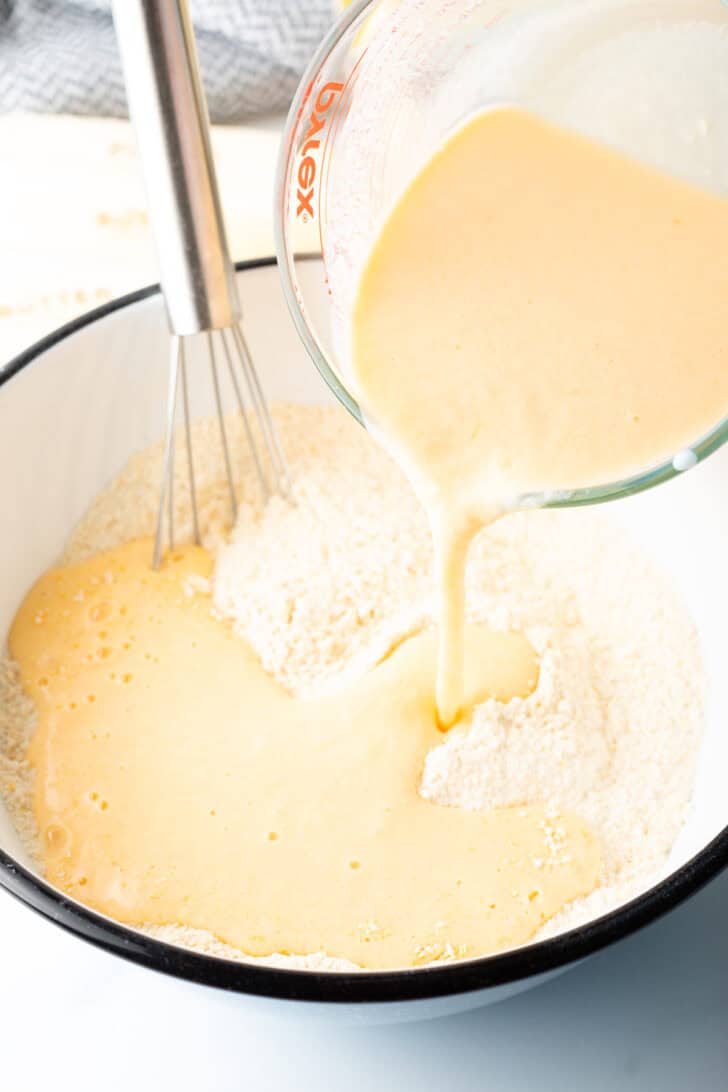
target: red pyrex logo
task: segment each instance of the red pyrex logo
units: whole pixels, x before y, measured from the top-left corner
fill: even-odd
[[[297,217],[314,218],[313,202],[317,169],[317,163],[313,153],[319,150],[321,142],[320,136],[325,125],[327,115],[337,96],[343,89],[343,83],[329,82],[322,88],[317,97],[313,111],[310,116],[308,128],[304,140],[297,172]]]

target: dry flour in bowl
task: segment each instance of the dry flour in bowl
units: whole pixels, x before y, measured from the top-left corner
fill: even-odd
[[[562,930],[605,911],[650,885],[664,865],[689,805],[703,717],[703,678],[696,630],[670,584],[606,514],[585,510],[523,513],[504,518],[477,538],[468,567],[469,620],[524,632],[540,656],[540,680],[535,692],[525,699],[479,704],[468,723],[452,730],[426,757],[419,793],[437,805],[476,809],[534,803],[578,813],[602,841],[603,859],[599,888],[546,922],[539,936]],[[407,482],[385,453],[339,409],[282,405],[274,413],[296,482],[296,506],[275,500],[262,508],[247,445],[239,423],[230,420],[243,497],[237,528],[225,539],[226,496],[215,422],[200,421],[195,427],[200,498],[208,544],[216,550],[213,602],[256,650],[264,667],[294,695],[319,696],[375,665],[408,636],[433,623],[431,539],[425,517]],[[119,478],[98,498],[68,544],[67,560],[74,561],[154,531],[160,451],[156,448],[134,457]],[[0,786],[25,843],[33,851],[32,774],[24,758],[34,714],[8,661],[0,673]],[[205,931],[170,924],[148,930],[161,938],[229,958],[250,959]],[[350,964],[316,952],[305,956],[270,956],[264,962],[320,969],[339,969]],[[175,493],[181,534],[188,521],[183,466]]]

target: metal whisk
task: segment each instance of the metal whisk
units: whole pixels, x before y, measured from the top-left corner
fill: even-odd
[[[241,311],[222,216],[210,142],[207,109],[199,73],[194,37],[186,0],[114,0],[114,18],[122,58],[130,110],[141,157],[149,208],[159,256],[161,282],[172,336],[165,449],[153,561],[155,569],[163,556],[166,522],[170,547],[174,546],[174,482],[175,436],[181,392],[182,414],[194,538],[199,543],[200,533],[188,388],[188,364],[184,337],[202,333],[206,344],[233,520],[238,512],[230,445],[226,433],[220,375],[228,372],[265,500],[273,493],[291,494],[288,470],[253,361],[240,325]],[[249,410],[255,418],[263,452],[251,424]]]

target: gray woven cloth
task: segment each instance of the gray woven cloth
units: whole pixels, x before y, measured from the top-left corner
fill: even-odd
[[[111,0],[0,0],[0,112],[19,110],[115,116],[127,116],[126,99],[111,15]],[[191,12],[197,35],[199,55],[212,121],[232,123],[287,107],[304,68],[332,20],[331,0],[191,0]]]

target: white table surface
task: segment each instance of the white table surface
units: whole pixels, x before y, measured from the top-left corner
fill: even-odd
[[[145,196],[130,123],[116,119],[10,114],[0,116],[0,323],[0,365],[40,337],[84,311],[158,279],[158,269],[145,206]],[[213,126],[212,139],[231,254],[235,260],[273,254],[273,186],[282,120],[270,117],[245,126]]]
[[[491,1092],[695,1092],[728,1090],[728,872],[667,918],[546,985],[496,1006],[432,1022],[371,1028],[345,1027],[272,1018],[218,1000],[218,995],[127,964],[68,935],[0,892],[0,1088],[9,1092],[39,1092],[46,1088],[72,1092],[126,1092],[248,1089],[252,1092],[402,1090],[487,1090]]]

